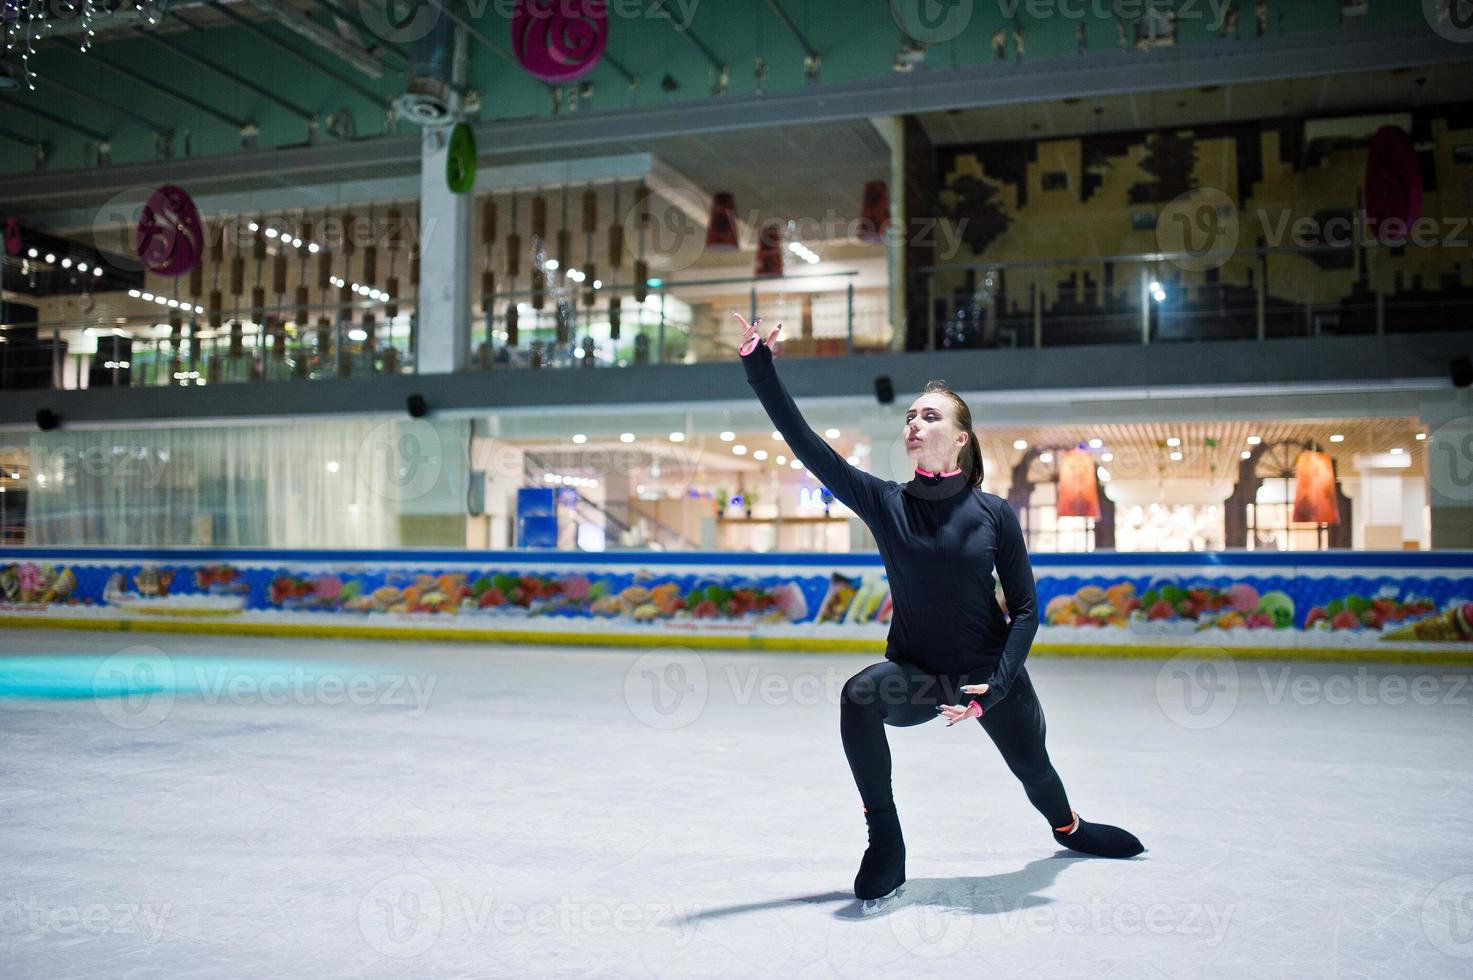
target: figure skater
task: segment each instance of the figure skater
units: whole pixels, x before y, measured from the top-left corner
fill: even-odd
[[[880,479],[851,465],[810,429],[774,370],[773,349],[781,323],[764,338],[758,334],[759,317],[750,323],[734,312],[743,329],[740,354],[750,385],[794,455],[871,529],[884,563],[892,596],[892,615],[884,661],[862,669],[841,688],[840,730],[843,744],[863,805],[870,840],[853,885],[856,898],[868,902],[893,897],[905,880],[905,849],[891,788],[891,756],[883,726],[914,726],[942,714],[948,726],[976,717],[1063,847],[1092,855],[1124,859],[1144,851],[1137,837],[1118,827],[1084,821],[1069,805],[1062,783],[1046,752],[1044,715],[1024,663],[1038,625],[1034,579],[1017,515],[1003,498],[981,490],[982,461],[967,404],[941,382],[931,382],[905,413],[901,432],[916,472],[907,484]],[[994,593],[995,567],[1010,615],[1005,618]]]

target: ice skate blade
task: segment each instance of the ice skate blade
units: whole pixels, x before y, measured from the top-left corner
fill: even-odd
[[[878,915],[897,904],[904,891],[905,886],[902,884],[892,891],[875,899],[861,900],[860,909],[860,915],[865,916]]]

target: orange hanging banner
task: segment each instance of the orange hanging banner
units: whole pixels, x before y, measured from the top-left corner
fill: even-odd
[[[1057,516],[1085,517],[1099,519],[1100,509],[1094,459],[1087,451],[1076,449],[1063,453],[1060,459]]]
[[[1335,525],[1339,523],[1339,513],[1335,495],[1335,477],[1331,457],[1323,451],[1305,450],[1300,454],[1296,463],[1296,482],[1293,518],[1295,522]]]

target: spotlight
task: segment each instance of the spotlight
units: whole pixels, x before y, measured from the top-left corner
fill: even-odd
[[[41,431],[51,431],[57,429],[61,422],[61,418],[52,410],[48,408],[42,408],[36,412],[36,423]]]
[[[887,376],[879,376],[874,381],[874,385],[875,395],[879,404],[886,405],[893,403],[894,399],[894,388],[891,379]]]
[[[423,418],[428,412],[428,405],[423,395],[416,393],[407,397],[406,407],[409,415],[413,418]]]

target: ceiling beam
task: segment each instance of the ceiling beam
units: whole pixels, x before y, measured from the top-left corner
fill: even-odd
[[[378,80],[384,76],[386,69],[384,64],[375,54],[311,20],[297,10],[276,0],[249,0],[252,4],[282,26],[300,35],[305,39],[329,52],[371,79]],[[212,2],[223,14],[228,9],[218,2]],[[243,21],[246,19],[235,14],[236,19]]]
[[[290,55],[301,62],[335,80],[373,102],[388,107],[389,101],[383,95],[368,88],[356,80],[320,63],[283,39],[274,36],[259,24],[243,16],[221,0],[208,0],[215,9],[244,29]],[[372,78],[381,78],[384,72],[380,64],[377,74],[365,72]]]

